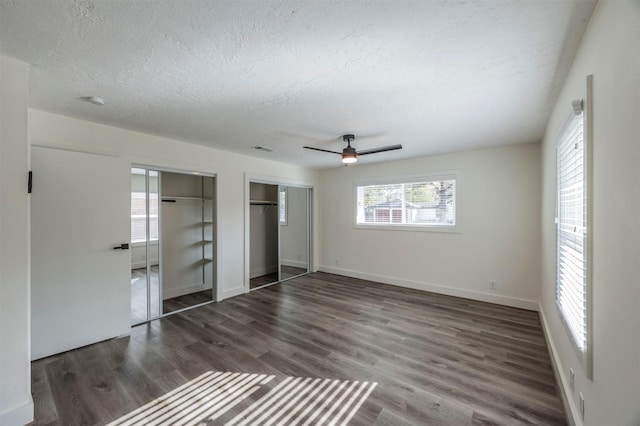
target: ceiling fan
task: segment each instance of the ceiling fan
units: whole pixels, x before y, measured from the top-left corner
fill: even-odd
[[[389,151],[393,150],[402,149],[402,145],[398,144],[377,148],[360,151],[358,152],[355,148],[351,146],[351,142],[356,138],[353,134],[346,134],[342,136],[343,141],[347,143],[347,147],[344,148],[342,152],[327,150],[308,146],[304,146],[303,148],[330,153],[337,154],[342,156],[342,163],[347,164],[351,164],[356,162],[359,155],[365,155]]]

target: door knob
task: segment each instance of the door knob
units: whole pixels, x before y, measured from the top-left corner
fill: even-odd
[[[114,250],[128,250],[129,248],[129,244],[127,243],[123,243],[118,246],[113,247]]]

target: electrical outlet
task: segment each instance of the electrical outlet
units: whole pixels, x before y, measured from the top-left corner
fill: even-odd
[[[570,385],[571,391],[575,391],[575,376],[574,372],[572,368],[569,369],[569,373]]]
[[[497,282],[493,280],[491,281],[489,281],[489,285],[491,290],[496,291],[497,289]]]
[[[337,258],[335,261],[335,265],[338,266],[339,266],[339,261]]]
[[[585,418],[585,403],[583,394],[580,391],[579,395],[580,403],[580,412],[582,420],[586,419]]]
[[[301,254],[297,254],[297,260],[300,261],[301,259]]]

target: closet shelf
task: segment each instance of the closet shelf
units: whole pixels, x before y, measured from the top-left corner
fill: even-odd
[[[274,201],[260,200],[250,200],[250,205],[259,205],[276,206],[278,203]]]
[[[197,200],[205,202],[210,202],[213,200],[210,198],[200,197],[180,196],[175,196],[163,195],[162,197],[162,201],[169,200]]]

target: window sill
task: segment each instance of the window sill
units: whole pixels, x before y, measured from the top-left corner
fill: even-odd
[[[461,234],[460,226],[458,226],[419,225],[400,224],[396,225],[372,224],[353,224],[354,229],[356,229],[398,231],[423,232],[448,233]]]

